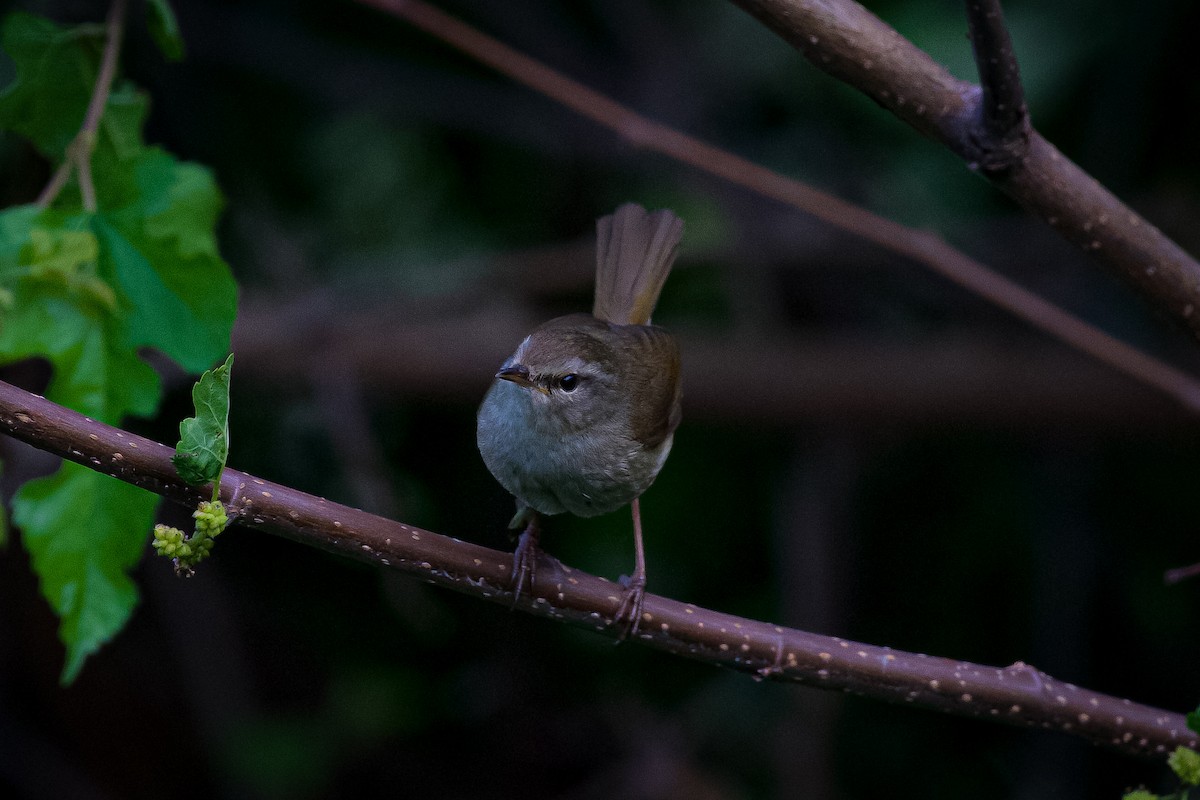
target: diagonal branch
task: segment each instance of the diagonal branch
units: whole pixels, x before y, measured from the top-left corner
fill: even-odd
[[[1200,409],[1200,385],[1188,375],[1103,332],[977,262],[932,233],[909,228],[640,115],[612,99],[573,80],[419,0],[359,0],[404,19],[502,73],[627,138],[631,143],[664,155],[812,215],[836,227],[914,260],[1063,342],[1171,396],[1192,411]],[[843,36],[850,47],[859,21],[852,20]],[[915,51],[934,68],[941,69],[887,27],[899,42]],[[860,9],[877,27],[884,24]],[[1157,233],[1147,222],[1143,233]],[[1093,231],[1098,238],[1104,233],[1103,226]],[[901,63],[887,64],[889,68],[900,69]],[[870,61],[865,67],[854,65],[871,73]]]
[[[1018,77],[1011,55],[1003,56],[1008,37],[994,1],[974,3],[969,13],[977,59],[982,55],[984,88],[959,80],[888,25],[852,0],[731,0],[799,50],[816,67],[853,86],[923,134],[945,145],[1022,206],[1138,289],[1164,311],[1200,336],[1200,263],[1068,159],[1035,131],[1029,130],[1027,147],[1001,169],[994,168],[996,160],[989,137],[978,137],[980,119],[999,130],[1013,109],[997,115],[1002,98],[1013,98]],[[984,95],[990,92],[997,101],[990,109]],[[996,56],[996,69],[989,63]]]
[[[653,648],[766,678],[847,691],[881,700],[1025,727],[1057,729],[1127,753],[1162,757],[1181,745],[1196,747],[1200,737],[1187,729],[1184,716],[1066,684],[1021,662],[1002,669],[853,642],[732,616],[659,596],[647,595],[638,641]],[[510,604],[511,555],[398,523],[228,469],[222,481],[222,497],[238,524],[419,577],[425,581],[493,602]],[[0,381],[0,431],[37,447],[192,507],[208,494],[182,483],[170,462],[173,449],[90,419]],[[615,637],[624,630],[613,622],[623,593],[615,584],[543,556],[533,597],[524,596],[516,608]]]

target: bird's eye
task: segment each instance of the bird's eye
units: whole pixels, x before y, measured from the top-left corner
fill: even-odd
[[[558,387],[565,392],[572,392],[578,387],[580,380],[579,376],[575,374],[567,374],[558,379]]]

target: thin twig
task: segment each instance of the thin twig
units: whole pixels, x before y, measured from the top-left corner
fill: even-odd
[[[1126,753],[1164,757],[1180,745],[1196,747],[1200,736],[1188,730],[1184,716],[1067,684],[1023,663],[997,668],[849,641],[741,618],[654,595],[646,595],[640,631],[634,639],[649,647],[766,678],[850,692],[890,702],[1032,728],[1056,729]],[[624,593],[616,583],[570,568],[544,555],[538,566],[538,582],[514,604],[510,586],[513,556],[379,517],[227,468],[221,481],[222,498],[239,524],[418,577],[430,583],[615,637],[626,629],[616,618]],[[210,492],[184,485],[171,464],[172,448],[95,421],[0,381],[0,430],[29,444],[192,507]]]
[[[979,167],[988,172],[1006,169],[1020,162],[1027,152],[1031,129],[1018,64],[1014,54],[1012,41],[1005,23],[999,0],[967,0],[966,5],[969,32],[982,88],[982,95],[979,145],[984,154]]]
[[[91,158],[97,141],[98,131],[111,91],[117,68],[122,41],[128,0],[112,0],[105,26],[106,39],[99,69],[82,126],[65,150],[64,160],[38,198],[37,205],[46,209],[57,197],[66,184],[73,169],[78,172],[83,209],[91,214],[97,210],[96,192],[91,169]]]
[[[771,425],[827,423],[972,424],[1013,430],[1051,425],[1056,429],[1151,432],[1189,430],[1196,418],[1165,396],[1049,339],[1025,342],[962,332],[925,339],[862,341],[816,336],[774,334],[741,338],[706,333],[676,327],[683,353],[688,418]],[[397,315],[404,298],[379,296],[363,309],[363,297],[336,299],[311,293],[285,299],[247,291],[242,299],[232,341],[244,375],[263,382],[308,381],[315,363],[336,363],[370,378],[372,387],[390,395],[478,402],[496,368],[519,340],[542,319],[512,302],[470,314],[461,311],[429,317],[419,310]]]
[[[660,153],[812,215],[836,227],[915,260],[1045,332],[1140,381],[1169,394],[1191,411],[1200,411],[1200,383],[1187,374],[1099,330],[966,256],[932,233],[911,229],[647,118],[419,0],[359,0],[400,17],[489,66],[628,139],[631,143]]]
[[[39,207],[45,209],[54,201],[67,183],[72,173],[75,162],[69,145],[63,160],[55,171],[50,180],[39,195],[36,202]]]
[[[1176,568],[1166,571],[1164,575],[1164,584],[1172,585],[1194,577],[1200,576],[1200,562],[1186,567]]]

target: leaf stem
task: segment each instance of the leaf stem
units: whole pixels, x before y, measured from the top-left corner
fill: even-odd
[[[96,192],[91,169],[91,159],[98,137],[98,129],[109,98],[116,73],[123,36],[128,0],[113,0],[105,23],[106,39],[99,70],[82,126],[66,149],[64,160],[38,198],[36,203],[42,208],[49,207],[65,187],[73,169],[77,170],[83,207],[89,214],[97,210]]]

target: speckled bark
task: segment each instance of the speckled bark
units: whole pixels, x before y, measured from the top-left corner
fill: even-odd
[[[648,593],[637,641],[654,648],[746,672],[758,678],[792,681],[963,716],[976,717],[1027,727],[1055,729],[1130,753],[1162,757],[1181,744],[1196,747],[1198,737],[1186,728],[1184,716],[1073,686],[1023,664],[997,668],[858,643],[740,618]],[[511,604],[512,556],[396,522],[228,469],[222,480],[222,497],[237,524],[417,576],[426,581],[494,602]],[[91,420],[6,383],[0,383],[0,431],[47,451],[191,506],[211,493],[189,487],[178,478],[170,461],[172,448]],[[623,590],[616,584],[543,557],[532,596],[523,596],[517,608],[615,637],[624,630],[612,620],[621,605]]]
[[[996,1],[968,3],[968,17],[984,87],[958,80],[880,19],[851,0],[731,0],[802,52],[815,66],[858,89],[923,134],[945,145],[1010,197],[1144,293],[1164,311],[1200,336],[1200,263],[1068,159],[1030,127],[1025,113],[998,99],[1019,97],[1019,78]]]

